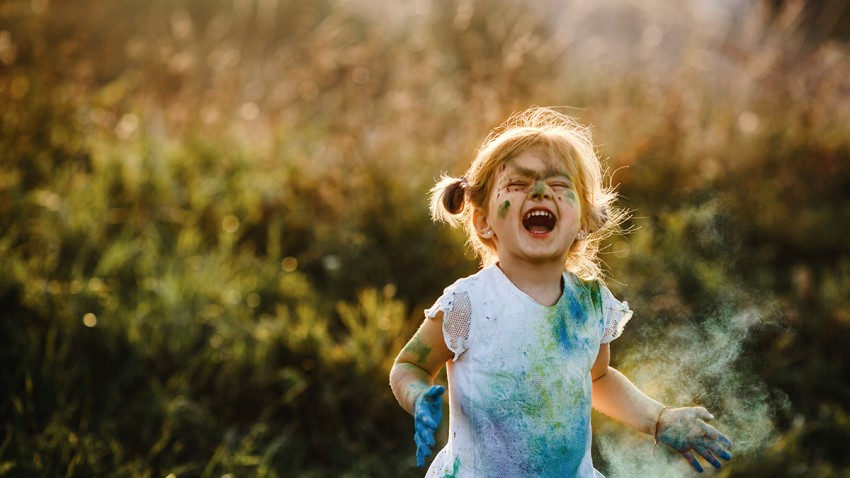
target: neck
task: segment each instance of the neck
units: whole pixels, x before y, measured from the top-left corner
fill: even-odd
[[[519,263],[509,260],[505,261],[500,260],[497,265],[514,285],[532,298],[541,305],[548,306],[554,305],[559,299],[562,293],[562,287],[561,280],[564,269],[563,263],[553,262],[530,263],[526,262]]]

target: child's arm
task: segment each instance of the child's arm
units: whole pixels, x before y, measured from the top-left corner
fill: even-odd
[[[453,355],[446,345],[442,333],[443,315],[441,311],[433,318],[426,318],[418,330],[398,355],[390,372],[390,384],[394,394],[400,405],[414,417],[415,431],[415,441],[417,445],[417,465],[423,467],[425,458],[430,455],[430,448],[435,442],[433,435],[442,417],[442,399],[443,387],[433,385],[433,378]]]
[[[653,436],[657,442],[663,443],[678,451],[699,473],[704,470],[693,453],[702,457],[716,468],[722,466],[716,456],[728,461],[732,457],[728,450],[732,444],[729,439],[705,421],[713,419],[712,415],[703,407],[669,408],[654,400],[643,393],[627,378],[615,369],[609,366],[610,354],[609,344],[602,344],[596,361],[591,370],[593,382],[592,403],[595,409],[639,431]]]

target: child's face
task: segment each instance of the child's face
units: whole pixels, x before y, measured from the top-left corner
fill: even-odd
[[[577,191],[562,161],[549,157],[535,148],[522,152],[508,161],[497,170],[487,204],[487,209],[476,214],[476,227],[480,233],[489,228],[494,233],[493,239],[500,262],[515,259],[537,263],[544,261],[555,261],[563,265],[580,227],[581,205]]]

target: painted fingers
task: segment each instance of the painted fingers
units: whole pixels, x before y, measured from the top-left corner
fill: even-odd
[[[697,472],[702,473],[704,469],[694,455],[690,451],[682,452],[682,455]]]
[[[417,446],[417,466],[421,467],[424,466],[425,458],[431,455],[431,447],[435,445],[434,433],[439,425],[442,417],[442,396],[445,390],[443,386],[432,386],[426,392],[416,399],[414,409],[414,415],[415,429],[414,440]]]
[[[730,452],[732,445],[731,440],[709,424],[701,423],[705,429],[705,434],[702,440],[702,445],[706,450],[706,452],[721,458],[726,461],[730,460],[732,456]],[[720,468],[720,463],[716,460],[707,460],[711,462],[716,468]],[[699,453],[704,457],[706,455]]]
[[[730,451],[732,444],[731,440],[720,432],[717,429],[701,420],[697,420],[698,425],[702,430],[702,437],[696,437],[693,449],[704,459],[709,463],[716,468],[721,468],[721,463],[718,457],[728,462],[732,457]]]
[[[659,441],[678,451],[694,469],[700,473],[704,471],[696,456],[701,457],[715,468],[719,468],[723,465],[718,458],[728,461],[732,458],[730,451],[732,443],[728,438],[706,422],[714,418],[708,411],[701,407],[671,409],[666,413],[660,423]]]

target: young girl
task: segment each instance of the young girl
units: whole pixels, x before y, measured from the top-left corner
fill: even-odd
[[[428,469],[427,477],[599,477],[591,462],[591,407],[650,436],[680,452],[696,470],[702,471],[697,455],[719,468],[719,457],[729,461],[731,441],[705,422],[713,418],[703,407],[669,408],[643,394],[625,376],[609,366],[609,342],[618,337],[632,314],[626,303],[617,301],[602,283],[596,257],[599,241],[616,227],[624,215],[611,206],[616,194],[603,187],[603,173],[588,131],[568,117],[553,110],[535,107],[513,116],[489,135],[467,173],[459,179],[444,176],[432,191],[431,212],[435,219],[465,226],[470,244],[483,261],[484,269],[449,286],[429,310],[421,327],[399,354],[389,375],[392,389],[401,406],[414,416],[417,462],[421,467],[435,442],[433,435],[441,419],[443,387],[433,385],[434,376],[447,365],[450,412],[449,438]]]

